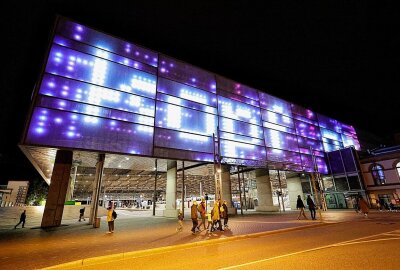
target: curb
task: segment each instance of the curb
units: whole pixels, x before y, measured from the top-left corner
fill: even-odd
[[[65,269],[77,268],[77,267],[93,265],[114,261],[119,260],[130,259],[140,257],[167,252],[178,250],[182,250],[193,247],[214,245],[220,243],[228,242],[250,238],[255,238],[275,234],[286,232],[295,231],[304,229],[308,229],[316,227],[326,226],[336,224],[341,222],[319,222],[318,224],[314,224],[310,225],[295,227],[263,232],[254,233],[228,237],[217,239],[205,240],[191,243],[175,245],[135,251],[126,252],[102,256],[87,258],[69,262],[43,268],[40,269],[44,270]]]

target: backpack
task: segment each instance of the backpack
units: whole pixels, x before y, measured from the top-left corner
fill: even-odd
[[[117,217],[117,212],[116,214],[115,210],[113,210],[112,215],[113,219],[116,219]]]

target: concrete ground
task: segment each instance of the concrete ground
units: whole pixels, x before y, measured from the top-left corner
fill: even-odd
[[[93,257],[123,253],[127,252],[199,242],[264,232],[269,232],[273,233],[301,228],[308,226],[321,226],[331,223],[351,221],[365,218],[361,215],[356,213],[352,210],[343,210],[322,212],[323,221],[297,220],[297,212],[273,213],[262,214],[248,211],[244,216],[238,215],[229,219],[230,230],[223,232],[209,233],[205,231],[192,235],[190,231],[191,221],[186,214],[183,232],[176,232],[177,220],[167,218],[151,216],[151,211],[135,211],[119,210],[118,218],[115,222],[115,233],[107,234],[107,222],[102,218],[101,227],[96,229],[84,222],[78,222],[77,219],[63,220],[63,226],[44,230],[36,227],[40,219],[40,215],[35,216],[32,212],[28,217],[26,227],[14,230],[13,225],[19,220],[0,220],[0,244],[2,248],[0,255],[0,264],[2,269],[35,269]],[[380,215],[380,212],[373,212],[369,215]],[[17,217],[20,209],[14,209]],[[0,217],[4,216],[0,209]]]

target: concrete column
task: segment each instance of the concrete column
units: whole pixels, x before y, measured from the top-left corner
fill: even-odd
[[[42,220],[41,226],[42,228],[60,226],[62,218],[64,208],[64,204],[70,178],[70,174],[72,165],[73,152],[65,150],[57,150],[56,157],[51,178],[50,185]]]
[[[272,192],[269,174],[269,171],[266,169],[258,169],[255,171],[256,175],[257,195],[258,202],[258,206],[256,207],[256,211],[271,211],[271,212],[275,211],[279,211],[279,207],[273,205]]]
[[[301,179],[298,177],[291,177],[293,178],[288,178],[286,179],[287,185],[288,194],[290,203],[290,206],[292,210],[296,210],[297,198],[298,195],[300,195],[302,199],[304,199],[304,195],[302,189],[301,183]]]
[[[168,161],[167,164],[167,173],[166,194],[166,204],[164,212],[164,216],[167,217],[177,217],[176,199],[177,183],[177,162],[175,161]]]
[[[95,223],[97,216],[99,201],[101,188],[103,173],[105,157],[105,154],[99,154],[98,157],[98,161],[96,164],[96,168],[95,177],[93,185],[93,189],[91,207],[90,215],[89,220],[89,224],[97,225]]]
[[[221,193],[222,201],[225,200],[227,201],[228,211],[229,215],[230,214],[236,215],[236,208],[233,207],[232,202],[231,182],[230,177],[230,167],[227,165],[222,165],[221,168],[222,169],[221,174]]]
[[[70,178],[70,182],[68,186],[66,198],[66,201],[68,201],[72,200],[74,193],[73,195],[75,183],[76,179],[78,166],[75,164],[73,164],[73,173]]]

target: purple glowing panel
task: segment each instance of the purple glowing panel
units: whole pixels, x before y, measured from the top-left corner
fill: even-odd
[[[154,122],[154,118],[122,111],[117,111],[112,109],[90,105],[80,103],[72,101],[55,98],[51,97],[43,96],[39,96],[36,102],[36,106],[41,107],[51,108],[60,110],[80,113],[88,115],[95,116],[129,122],[153,126]]]
[[[320,132],[319,127],[311,124],[296,120],[294,120],[297,135],[298,135],[316,140],[321,140],[321,136]]]
[[[292,111],[294,115],[292,116],[295,118],[299,116],[303,116],[301,118],[302,121],[310,122],[308,123],[318,124],[316,114],[310,110],[295,104],[291,104]]]
[[[171,148],[192,151],[209,153],[213,153],[213,146],[212,137],[206,136],[197,135],[188,133],[164,129],[156,128],[155,133],[155,146],[166,148]]]
[[[340,141],[338,141],[326,138],[323,137],[322,140],[324,143],[332,144],[339,147],[339,148],[343,148],[343,143]]]
[[[335,132],[340,133],[342,132],[340,123],[336,120],[322,115],[321,114],[317,114],[319,126],[323,128],[324,128],[335,131]]]
[[[301,157],[302,161],[303,169],[308,172],[315,172],[315,170],[322,174],[328,174],[328,167],[325,158],[321,157],[315,157],[315,165],[311,155],[306,155],[302,154]]]
[[[258,103],[259,98],[258,96],[258,92],[257,90],[244,85],[233,81],[229,79],[216,75],[217,88],[232,93],[236,95],[242,96],[255,101]]]
[[[96,57],[85,54],[57,45],[53,45],[50,52],[48,61],[45,72],[85,82],[91,83],[95,85],[111,88],[125,92],[155,99],[156,89],[156,76],[125,66],[118,64]]]
[[[263,139],[263,130],[260,126],[249,124],[244,122],[238,121],[231,119],[220,117],[219,120],[219,130],[224,131],[232,133],[251,137],[256,138]]]
[[[133,68],[151,73],[156,75],[157,69],[156,67],[144,64],[138,61],[133,60],[126,57],[121,56],[105,50],[88,45],[72,40],[59,36],[55,36],[54,43],[66,47],[70,48],[77,51],[95,56],[123,65]]]
[[[289,165],[301,165],[301,158],[299,153],[282,150],[281,149],[267,148],[267,158],[269,161],[278,162],[283,162],[288,164]]]
[[[154,147],[154,156],[156,157],[160,157],[169,159],[190,160],[202,161],[209,162],[213,162],[213,154],[209,153],[202,153],[190,151],[186,151],[179,149],[164,148]]]
[[[251,137],[245,136],[240,135],[221,131],[220,134],[220,138],[229,140],[234,141],[257,145],[264,146],[264,140]]]
[[[356,132],[353,126],[342,123],[340,123],[341,129],[343,134],[348,135],[352,135],[352,136],[356,135]]]
[[[265,129],[264,131],[266,146],[269,147],[278,149],[282,149],[297,152],[299,152],[298,144],[296,135],[280,132],[275,130]]]
[[[62,147],[77,149],[82,149],[124,153],[143,155],[152,155],[153,127],[151,127],[91,116],[36,107],[33,112],[25,143],[29,144],[38,145]]]
[[[160,54],[159,76],[177,81],[183,83],[187,84],[194,87],[203,89],[215,94],[216,92],[216,84],[214,74],[188,64]]]
[[[265,147],[238,142],[231,141],[223,139],[221,139],[220,141],[221,154],[223,157],[230,158],[234,158],[254,160],[265,160],[266,158],[266,154]]]
[[[311,139],[299,136],[296,138],[298,139],[298,143],[300,150],[301,153],[310,154],[311,154],[310,149],[310,148],[316,151],[320,151],[320,152],[324,151],[323,145],[321,141]]]
[[[244,103],[254,106],[259,107],[259,102],[245,97],[241,96],[228,92],[218,89],[218,96],[222,96],[227,98],[233,100]]]
[[[154,117],[155,101],[151,99],[130,94],[121,91],[117,91],[70,79],[49,74],[45,74],[42,81],[39,91],[39,93],[43,95],[61,98],[98,106],[107,107],[115,109]],[[92,109],[81,113],[90,113]]]
[[[331,173],[334,174],[341,174],[345,172],[343,165],[343,162],[341,156],[340,151],[336,151],[328,153],[327,154],[328,159],[331,169]]]
[[[225,117],[237,120],[252,124],[259,125],[261,126],[261,114],[259,108],[235,101],[219,96],[218,99],[218,103],[219,115]]]
[[[157,91],[166,94],[185,100],[213,107],[217,107],[217,98],[215,94],[196,88],[169,80],[163,78],[159,78],[157,87]]]
[[[350,146],[354,146],[356,150],[360,150],[360,144],[356,136],[347,136],[343,134],[342,133],[343,146],[346,147]]]
[[[295,129],[290,128],[274,124],[267,122],[263,122],[263,125],[265,129],[270,129],[277,130],[283,132],[294,134],[296,134]]]
[[[155,121],[155,125],[158,127],[177,130],[196,134],[212,136],[213,132],[215,135],[217,131],[217,116],[212,114],[202,112],[162,102],[157,101],[156,117]]]
[[[281,99],[275,97],[262,92],[259,92],[260,104],[261,108],[280,114],[286,115],[287,116],[292,117],[291,108],[290,103]]]
[[[275,124],[293,129],[294,128],[294,124],[293,119],[287,116],[280,114],[275,113],[270,111],[262,110],[261,111],[263,121]]]
[[[340,146],[338,145],[332,144],[325,142],[323,144],[325,152],[331,152],[337,150],[341,149],[340,148]]]
[[[63,36],[73,40],[88,44],[106,51],[112,52],[123,56],[129,58],[145,63],[152,66],[157,67],[158,59],[158,54],[155,52],[125,41],[113,37],[74,22],[69,21],[61,17],[57,26],[56,32]]]
[[[338,133],[331,130],[326,129],[324,128],[320,128],[320,130],[322,137],[328,139],[338,141],[339,141],[341,142],[342,138],[341,140],[341,135]]]
[[[172,104],[191,109],[205,112],[217,115],[217,108],[204,105],[194,102],[179,98],[161,93],[157,93],[157,100],[162,101],[166,103]]]
[[[353,172],[357,172],[356,161],[353,151],[351,148],[346,148],[348,149],[342,149],[341,152],[342,158],[345,168],[346,172],[350,173]]]

